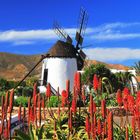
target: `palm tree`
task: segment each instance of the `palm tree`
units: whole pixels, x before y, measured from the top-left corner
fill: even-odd
[[[133,94],[135,93],[135,87],[133,79],[134,80],[135,80],[137,84],[137,88],[139,89],[139,85],[135,76],[136,75],[131,74],[133,73],[127,72],[118,72],[120,73],[116,73],[116,75],[118,79],[118,80],[123,86],[124,87],[130,87],[132,95]]]
[[[139,77],[140,75],[140,61],[139,61],[134,64],[136,65],[132,67],[136,70],[136,73]]]

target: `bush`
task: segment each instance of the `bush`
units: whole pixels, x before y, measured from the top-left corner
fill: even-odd
[[[27,107],[28,105],[28,97],[21,96],[19,97],[18,98],[14,100],[14,104],[15,106],[19,106],[20,104],[24,107]]]
[[[32,97],[33,93],[33,88],[29,87],[24,87],[22,90],[22,96],[31,97]]]
[[[60,102],[61,99],[58,101],[58,97],[56,96],[51,96],[50,100],[47,106],[50,107],[58,107],[59,103],[61,103],[61,100]]]

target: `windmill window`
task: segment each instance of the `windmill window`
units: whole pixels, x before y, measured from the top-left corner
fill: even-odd
[[[43,85],[46,85],[47,83],[48,73],[48,69],[44,69],[44,74],[43,81]]]

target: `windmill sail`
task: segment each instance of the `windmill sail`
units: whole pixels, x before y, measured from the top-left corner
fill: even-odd
[[[63,30],[65,29],[62,29],[58,23],[58,22],[55,21],[53,25],[54,30],[55,32],[60,38],[61,39],[67,42],[68,43],[72,44],[72,40],[70,36]]]

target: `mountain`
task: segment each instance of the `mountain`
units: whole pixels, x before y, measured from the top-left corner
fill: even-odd
[[[9,80],[16,80],[14,81],[21,80],[31,69],[39,60],[41,56],[39,55],[21,55],[6,53],[2,53],[1,51],[0,56],[0,77]],[[109,64],[102,62],[94,60],[87,60],[84,67],[88,66],[92,64],[96,64],[100,63],[105,65],[109,68],[119,69],[123,69],[127,70],[131,68],[128,67],[123,65],[117,64]],[[31,75],[39,78],[40,77],[41,69],[41,64],[39,64],[39,65],[31,74]]]
[[[119,64],[110,64],[103,62],[102,62],[95,60],[86,60],[85,62],[85,66],[83,67],[86,67],[92,64],[104,64],[107,68],[111,69],[124,70],[129,70],[130,68],[130,67]]]
[[[7,79],[8,80],[21,80],[28,71],[29,73],[29,71],[36,63],[40,58],[40,55],[21,55],[6,53],[2,53],[1,51],[0,56],[0,77],[3,78]],[[41,65],[39,65],[31,75],[37,76],[38,78],[39,74],[39,73],[41,69]]]

